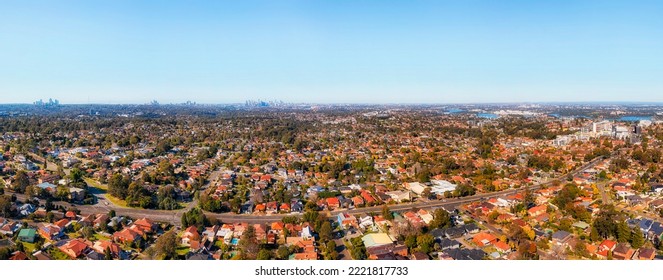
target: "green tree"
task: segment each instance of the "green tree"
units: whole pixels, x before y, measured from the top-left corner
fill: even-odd
[[[351,255],[353,259],[358,260],[365,260],[367,257],[367,252],[365,246],[361,237],[356,237],[351,239],[352,248],[351,251]]]
[[[154,259],[175,259],[177,256],[176,247],[177,249],[177,235],[175,231],[172,230],[165,233],[157,239],[154,246],[154,250],[151,257]]]
[[[325,247],[325,259],[328,260],[335,260],[338,258],[338,254],[336,250],[336,244],[333,240],[329,240],[331,241],[328,241]]]
[[[580,188],[573,184],[566,184],[558,193],[552,202],[561,209],[565,209],[569,203],[571,203],[579,196],[581,192]]]
[[[393,214],[387,205],[383,205],[382,210],[382,214],[383,218],[389,221],[393,220]]]
[[[42,196],[42,189],[36,186],[27,186],[25,190],[25,195],[31,198],[40,197]]]
[[[1,216],[6,218],[10,216],[11,210],[12,202],[10,197],[6,195],[0,195],[0,214]]]
[[[595,228],[599,236],[603,238],[614,237],[619,238],[618,227],[618,221],[623,221],[622,214],[614,209],[614,206],[608,205],[604,205],[599,213],[594,220],[593,224],[593,228]],[[622,226],[622,238],[628,236],[628,226],[626,226],[626,231]],[[628,238],[625,239],[628,240]]]
[[[56,189],[55,194],[56,195],[54,195],[56,199],[64,201],[68,200],[70,193],[68,188],[64,186],[58,186]]]
[[[255,228],[252,226],[248,226],[244,231],[242,235],[238,244],[240,251],[242,259],[249,260],[256,259],[259,249],[256,236]]]
[[[26,188],[30,184],[29,179],[27,173],[23,170],[19,170],[16,174],[13,182],[12,183],[12,187],[16,192],[20,193],[24,193]]]
[[[478,146],[476,150],[480,157],[485,159],[490,157],[492,154],[492,149],[494,144],[492,139],[489,135],[483,135],[479,141]]]
[[[53,212],[48,212],[46,215],[45,219],[50,223],[52,223],[53,222],[55,217],[54,216]]]
[[[417,236],[415,235],[409,235],[405,237],[405,241],[404,242],[407,247],[411,250],[417,247]]]
[[[322,225],[319,232],[320,241],[325,242],[332,239],[332,231],[331,224],[329,221],[325,221]]]
[[[425,183],[430,181],[431,177],[431,173],[429,169],[428,168],[424,168],[415,175],[418,181],[422,183]]]
[[[266,249],[260,249],[260,250],[257,255],[257,260],[270,260],[272,256],[271,251],[270,251]]]
[[[110,246],[108,246],[104,251],[104,260],[113,260],[113,258],[110,248]]]
[[[95,232],[94,231],[91,226],[86,226],[82,228],[81,231],[82,236],[83,236],[87,239],[91,239],[94,235]]]
[[[627,224],[625,222],[621,222],[617,224],[617,240],[620,242],[628,242],[631,238],[631,231]]]
[[[209,221],[204,214],[201,209],[197,208],[192,208],[192,209],[182,215],[181,220],[182,225],[184,228],[188,227],[192,225],[196,226],[199,230],[200,231],[202,231],[202,228],[209,225],[210,223]]]
[[[71,169],[69,176],[71,183],[77,185],[77,184],[84,183],[83,179],[84,175],[84,172],[77,168],[72,168],[74,169]]]
[[[574,251],[576,255],[585,258],[589,258],[590,256],[590,255],[585,242],[581,240],[578,240],[578,241],[574,247]]]
[[[599,241],[600,237],[599,236],[598,229],[597,231],[596,227],[592,226],[590,232],[590,241],[594,242]]]
[[[418,251],[424,253],[430,253],[433,249],[434,242],[434,238],[432,235],[428,234],[422,234],[424,235],[420,235],[416,238],[417,248]]]
[[[439,228],[443,228],[451,226],[451,217],[447,211],[443,209],[439,208],[434,211],[433,216],[434,219],[431,222],[429,226],[432,229]]]
[[[109,194],[113,196],[121,199],[125,199],[128,193],[129,183],[130,185],[130,179],[119,174],[116,174],[111,177],[108,184],[109,188]]]
[[[642,247],[644,245],[645,241],[645,240],[641,232],[636,228],[633,232],[632,230],[630,243],[633,248],[638,249]]]
[[[0,260],[8,260],[11,256],[12,251],[11,250],[9,247],[1,247],[0,250]]]
[[[424,188],[424,189],[421,194],[421,197],[429,199],[431,195],[431,190],[433,190],[429,187],[428,187]]]
[[[285,260],[289,258],[289,256],[291,253],[289,249],[286,245],[282,245],[277,249],[276,256],[277,258],[281,260]]]
[[[157,200],[156,204],[158,209],[167,210],[173,210],[178,208],[178,204],[175,199],[176,198],[176,194],[173,186],[169,185],[160,187],[158,191]],[[213,200],[219,202],[218,200]]]

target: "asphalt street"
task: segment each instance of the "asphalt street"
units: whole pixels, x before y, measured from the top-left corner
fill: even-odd
[[[98,203],[91,205],[73,205],[68,203],[58,202],[54,203],[66,207],[75,207],[80,210],[83,215],[103,213],[107,213],[111,210],[115,210],[116,214],[128,216],[135,218],[147,218],[156,221],[170,223],[174,225],[180,225],[182,214],[196,205],[196,201],[191,202],[184,209],[176,210],[158,210],[121,207],[107,201],[102,194],[96,194],[98,198]],[[442,207],[446,209],[451,210],[459,206],[459,205],[490,198],[511,195],[526,189],[528,187],[522,187],[517,189],[510,189],[496,192],[479,194],[468,197],[446,199],[434,201],[420,202],[415,202],[406,204],[390,205],[390,210],[397,212],[403,212],[414,209],[436,209]],[[220,221],[226,223],[243,222],[264,224],[282,220],[282,218],[293,215],[298,216],[302,215],[301,213],[279,214],[266,214],[262,215],[248,214],[224,213],[217,213],[205,212],[208,218]],[[574,171],[559,177],[553,179],[545,183],[529,186],[529,190],[536,190],[544,186],[550,185],[554,180],[563,180],[569,175],[573,176],[595,166],[602,158],[597,158],[579,168]],[[373,212],[378,214],[383,206],[379,206],[350,209],[342,209],[330,211],[330,215],[334,216],[340,213],[346,213],[354,215],[365,214]],[[210,175],[210,182],[214,180],[214,177],[219,175],[217,170]],[[20,200],[24,200],[26,197],[20,194],[16,194]]]

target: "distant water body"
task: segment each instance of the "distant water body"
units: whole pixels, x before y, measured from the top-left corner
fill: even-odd
[[[477,117],[481,118],[492,119],[497,119],[499,116],[495,114],[491,113],[477,113]]]
[[[460,109],[453,108],[448,110],[445,112],[448,114],[456,114],[464,112],[464,110]]]
[[[618,121],[635,122],[643,120],[646,120],[651,121],[653,117],[649,116],[623,116],[618,119]]]

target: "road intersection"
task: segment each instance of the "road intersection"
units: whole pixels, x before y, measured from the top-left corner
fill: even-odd
[[[588,169],[593,167],[603,159],[603,157],[598,157],[571,172],[545,182],[540,184],[495,192],[478,194],[467,197],[446,199],[434,201],[420,202],[413,202],[405,204],[389,205],[390,210],[396,212],[403,212],[414,209],[432,209],[443,208],[450,210],[456,208],[460,205],[491,198],[512,195],[522,191],[528,188],[533,191],[549,185],[554,181],[563,180],[569,176],[574,176]],[[61,202],[54,202],[55,205],[59,205],[66,208],[70,207],[74,207],[80,210],[83,215],[107,213],[111,210],[115,211],[117,215],[123,215],[138,218],[146,218],[160,222],[166,222],[175,225],[180,225],[182,214],[196,206],[197,201],[195,200],[187,204],[185,208],[177,210],[160,210],[133,208],[124,207],[109,203],[103,194],[96,193],[98,203],[91,205],[73,205],[69,203]],[[268,214],[260,215],[250,214],[220,213],[204,212],[208,218],[226,223],[245,222],[256,224],[264,224],[279,221],[288,216],[301,216],[303,213],[277,214]],[[378,206],[350,209],[339,209],[328,212],[332,217],[341,213],[346,213],[354,215],[373,213],[379,213],[383,206]],[[21,200],[25,200],[27,196],[20,194],[16,194],[17,198]],[[210,177],[210,182],[213,181],[212,177],[220,175],[216,170]]]

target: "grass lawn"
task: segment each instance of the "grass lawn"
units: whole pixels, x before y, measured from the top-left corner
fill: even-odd
[[[185,256],[190,250],[190,248],[185,246],[180,246],[182,247],[177,247],[176,252],[178,255]]]
[[[24,242],[20,242],[23,244],[23,248],[24,246],[26,253],[27,251],[29,255],[31,253],[36,249],[36,245],[32,243]]]
[[[108,188],[108,186],[90,178],[84,178],[85,182],[90,186],[99,190],[100,190],[104,198],[112,203],[117,206],[119,206],[125,208],[133,208],[126,204],[126,201],[120,199],[112,196],[112,195],[107,194]]]
[[[89,178],[84,178],[85,182],[89,185],[99,189],[107,191],[108,190],[108,186],[101,183],[93,179]]]
[[[96,233],[93,235],[96,240],[109,240],[110,238],[101,234],[97,233]]]
[[[106,199],[115,205],[118,206],[126,208],[131,208],[126,203],[126,201],[120,199],[112,196],[110,195],[106,195],[105,198]]]
[[[56,247],[52,247],[48,250],[48,254],[52,257],[53,260],[70,260],[69,256],[68,256],[61,251],[57,248]]]
[[[214,244],[216,248],[220,248],[224,245],[224,241],[221,239],[222,240],[217,240]]]
[[[487,253],[488,254],[490,254],[497,251],[497,249],[496,248],[492,246],[488,246],[488,247],[483,248],[483,251]]]

